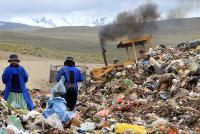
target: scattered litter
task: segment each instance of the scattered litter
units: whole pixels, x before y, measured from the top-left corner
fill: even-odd
[[[200,134],[200,64],[200,57],[195,53],[193,44],[192,42],[188,44],[181,44],[174,48],[175,47],[161,45],[154,49],[150,49],[149,54],[151,58],[147,61],[142,61],[126,67],[121,66],[113,71],[107,74],[105,78],[99,79],[88,78],[89,81],[80,89],[79,94],[78,101],[75,112],[79,119],[83,121],[80,128],[65,128],[59,119],[55,114],[41,123],[40,115],[45,109],[50,96],[41,90],[30,90],[33,101],[36,107],[36,111],[32,111],[28,112],[21,109],[15,109],[10,106],[1,98],[0,101],[0,133],[15,133],[19,132],[33,133],[31,132],[39,133],[43,132],[48,133],[80,133],[111,134],[117,133],[132,134],[130,133],[149,134],[161,133],[174,134],[188,133],[196,134]],[[64,88],[57,88],[63,91]]]

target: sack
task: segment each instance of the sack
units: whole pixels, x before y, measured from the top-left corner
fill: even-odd
[[[66,89],[64,84],[65,80],[64,76],[62,76],[60,80],[51,90],[52,96],[56,95],[55,94],[55,93],[59,93],[64,94],[66,93]]]

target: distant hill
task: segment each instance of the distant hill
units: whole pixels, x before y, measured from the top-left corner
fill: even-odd
[[[4,25],[4,30],[8,32],[2,31],[2,26],[0,26],[0,42],[7,43],[11,43],[21,45],[27,45],[35,47],[42,47],[57,50],[68,51],[90,56],[90,54],[101,55],[100,47],[99,42],[99,36],[98,38],[99,31],[102,27],[75,26],[68,26],[53,28],[43,28],[33,27],[21,24],[15,24],[11,23],[11,25]],[[200,38],[200,18],[187,18],[183,19],[173,19],[165,20],[154,22],[158,27],[151,33],[151,22],[145,28],[147,33],[153,35],[155,44],[160,44],[162,43],[167,44],[175,44],[192,40]],[[111,57],[110,60],[114,58],[114,57],[119,58],[123,55],[126,56],[125,50],[116,50],[116,42],[108,42],[107,46],[108,50],[107,57]],[[26,30],[30,28],[32,30]],[[145,33],[140,33],[143,34]]]
[[[85,39],[91,38],[88,40],[93,40],[95,38],[97,41],[98,39],[98,33],[101,27],[96,27],[80,26],[64,26],[66,27],[49,28],[45,28],[30,32],[26,33],[29,34],[31,34],[41,36],[54,38],[65,39],[72,39],[70,40],[76,39],[80,39],[87,38]]]
[[[151,31],[152,31],[151,27],[152,23],[147,24],[145,28],[146,32],[145,33],[152,34],[155,38],[155,42],[158,44],[163,43],[178,43],[188,41],[193,39],[200,38],[200,17],[196,17],[198,18],[192,18],[172,19],[164,20],[153,22],[154,26],[156,23],[156,29],[154,29],[152,33]],[[35,30],[35,34],[47,37],[60,38],[75,38],[74,36],[78,37],[83,38],[89,34],[95,36],[95,37],[98,42],[98,33],[101,28],[102,27],[96,27],[76,26],[70,27],[72,26],[64,26],[66,27],[48,28],[40,29],[36,31]],[[144,34],[144,33],[140,33],[140,34]]]
[[[157,28],[158,29],[153,32],[154,33],[150,33],[153,34],[155,38],[155,42],[158,44],[163,43],[175,43],[185,42],[190,40],[194,40],[195,39],[200,38],[200,19],[199,17],[197,18],[188,18],[176,19],[172,19],[164,20],[156,22]],[[148,27],[147,30],[148,32]]]
[[[23,24],[17,23],[8,22],[0,21],[0,31],[28,31],[37,30],[41,28],[42,27],[31,26]]]
[[[166,34],[164,35],[169,34],[200,34],[200,17],[196,17],[198,18],[185,18],[175,19],[171,19],[159,21],[156,23],[158,27],[157,32],[156,30],[155,34]]]

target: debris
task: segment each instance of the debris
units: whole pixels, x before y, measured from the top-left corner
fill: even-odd
[[[8,117],[9,121],[9,125],[10,124],[16,127],[20,130],[24,130],[23,126],[22,125],[20,120],[18,119],[17,118],[15,115],[12,115]]]
[[[33,119],[37,116],[42,114],[34,110],[33,110],[31,111],[27,114],[23,116],[23,120],[26,121],[30,119],[31,117]]]
[[[55,112],[54,114],[53,114],[47,118],[48,119],[43,118],[45,122],[46,123],[52,127],[52,128],[56,128],[60,130],[64,130],[63,127],[63,126],[59,118]]]
[[[94,130],[96,128],[96,124],[93,122],[86,122],[82,124],[81,125],[80,129],[81,131],[85,131]]]
[[[20,109],[15,109],[10,106],[1,98],[0,101],[0,133],[6,133],[9,131],[25,130],[29,133],[33,132],[42,133],[40,132],[51,133],[93,133],[100,134],[115,133],[115,132],[128,134],[133,133],[147,133],[151,134],[158,133],[176,134],[187,133],[191,133],[198,134],[200,131],[200,77],[200,57],[194,52],[191,53],[192,47],[189,49],[184,45],[178,47],[164,46],[162,45],[153,50],[151,49],[149,53],[151,60],[140,61],[126,67],[121,66],[117,67],[112,71],[103,79],[98,79],[88,78],[88,82],[79,90],[79,97],[75,112],[77,117],[85,123],[82,123],[80,128],[74,127],[68,128],[64,126],[56,116],[52,116],[45,124],[41,123],[40,115],[44,110],[49,99],[49,93],[36,89],[30,90],[30,92],[37,110],[28,112]],[[15,124],[9,124],[11,119]]]
[[[106,118],[109,114],[109,110],[105,110],[107,109],[103,110],[102,110],[96,113],[97,116],[102,116],[102,117],[106,116]]]
[[[124,123],[117,123],[116,126],[115,133],[121,133],[122,134],[128,131],[132,131],[132,132],[140,134],[146,134],[147,133],[144,126],[132,125]]]
[[[20,133],[19,129],[15,126],[11,125],[9,125],[6,127],[9,132],[10,133],[19,134]],[[12,132],[11,133],[11,131],[12,131]]]
[[[188,129],[193,133],[198,126],[200,118],[200,106],[199,108],[200,100],[199,96],[200,90],[200,82],[198,76],[199,65],[200,60],[195,55],[191,55],[189,51],[183,51],[175,47],[175,48],[168,46],[163,47],[159,45],[154,51],[150,50],[152,58],[142,66],[139,64],[134,64],[130,66],[122,68],[120,66],[120,71],[115,70],[115,75],[110,75],[111,77],[105,79],[101,82],[95,83],[94,82],[82,87],[80,91],[79,100],[79,104],[77,107],[77,111],[81,112],[81,117],[85,120],[89,119],[98,123],[100,123],[102,117],[93,116],[98,112],[105,109],[109,111],[109,115],[106,117],[112,127],[112,125],[121,122],[127,123],[131,125],[143,125],[146,129],[147,133],[157,133],[161,132],[170,133],[187,132]],[[148,69],[153,65],[153,71]],[[121,75],[124,70],[126,75]],[[99,87],[105,90],[99,90]],[[86,104],[93,104],[96,106],[90,105]]]

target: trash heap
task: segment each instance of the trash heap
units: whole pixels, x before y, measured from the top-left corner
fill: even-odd
[[[176,48],[168,47],[161,45],[155,50],[150,50],[148,54],[151,58],[146,62],[141,61],[137,64],[134,64],[125,68],[121,67],[117,68],[112,72],[108,74],[106,78],[102,80],[92,80],[86,85],[80,89],[79,101],[77,109],[80,113],[80,115],[85,121],[94,122],[99,125],[101,132],[108,133],[115,132],[123,132],[131,130],[138,133],[143,132],[132,129],[130,125],[137,125],[136,127],[144,126],[146,133],[165,133],[169,134],[188,133],[200,133],[200,81],[199,83],[200,75],[200,67],[199,65],[200,59],[197,54],[192,51]],[[140,128],[141,131],[144,128]],[[121,131],[117,130],[122,129]],[[127,124],[120,124],[125,123]]]
[[[63,128],[62,124],[59,124],[59,120],[56,115],[56,119],[52,116],[50,119],[46,120],[42,117],[42,113],[46,107],[46,105],[49,99],[50,98],[48,93],[43,91],[39,89],[34,89],[29,91],[31,95],[36,109],[31,111],[20,109],[15,109],[8,104],[4,99],[0,97],[0,134],[41,134],[39,133],[48,134],[71,134],[71,133],[76,130],[68,130]]]
[[[9,133],[30,133],[67,134],[85,133],[98,134],[112,134],[116,133],[125,134],[189,134],[200,134],[200,128],[200,58],[194,49],[184,49],[184,46],[179,45],[177,48],[169,47],[162,45],[153,50],[151,48],[148,54],[149,57],[147,61],[140,61],[136,64],[130,65],[126,67],[118,67],[103,78],[98,80],[91,77],[85,85],[81,87],[76,110],[76,117],[83,121],[80,128],[73,127],[69,128],[63,128],[62,126],[55,128],[53,128],[41,121],[41,114],[44,110],[49,97],[49,95],[41,90],[31,90],[30,92],[36,107],[36,111],[26,111],[19,109],[14,109],[7,104],[3,99],[0,99],[0,134]],[[56,118],[52,118],[47,121],[53,126],[58,126]]]

